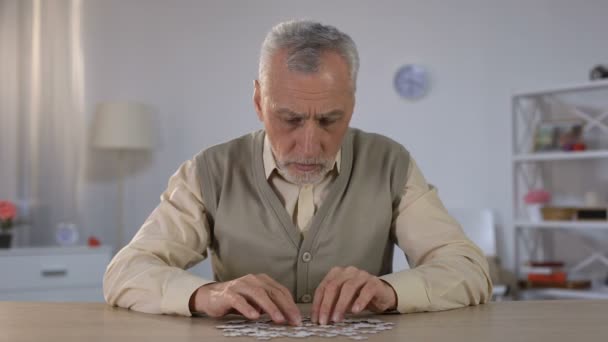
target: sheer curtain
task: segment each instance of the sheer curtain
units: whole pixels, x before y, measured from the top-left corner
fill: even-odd
[[[30,222],[29,235],[20,243],[35,245],[52,244],[56,223],[67,221],[80,224],[80,194],[85,146],[85,135],[83,76],[80,18],[81,0],[0,0],[0,198],[8,198],[20,203],[27,215]]]

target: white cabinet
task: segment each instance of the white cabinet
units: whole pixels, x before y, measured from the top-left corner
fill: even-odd
[[[523,298],[608,298],[608,288],[604,283],[608,274],[608,219],[582,220],[576,218],[557,220],[538,219],[538,215],[532,215],[523,198],[528,191],[541,188],[550,192],[552,196],[552,206],[577,208],[584,207],[584,198],[595,197],[602,202],[599,206],[605,209],[608,198],[608,81],[595,81],[577,85],[519,93],[512,97],[512,141],[513,218],[515,241],[516,272],[521,280],[525,278],[520,269],[524,261],[563,260],[566,254],[576,256],[565,263],[569,279],[584,278],[594,280],[592,290],[540,289],[522,291]],[[559,248],[555,248],[556,236],[569,240]],[[581,136],[585,146],[574,147],[572,141]]]
[[[15,248],[6,250],[0,250],[0,301],[89,301],[98,302],[103,301],[102,285],[103,275],[111,257],[111,247],[102,246],[94,248],[84,247]]]

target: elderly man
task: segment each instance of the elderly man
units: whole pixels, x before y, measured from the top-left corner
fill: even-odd
[[[252,320],[266,312],[276,323],[301,324],[301,316],[295,302],[312,303],[312,320],[321,324],[341,321],[346,313],[367,310],[378,312],[396,310],[402,313],[443,310],[488,302],[492,287],[485,259],[481,251],[465,237],[458,223],[448,215],[434,188],[427,184],[415,161],[401,145],[383,136],[349,128],[355,104],[355,89],[359,62],[356,47],[351,38],[334,27],[308,21],[289,21],[275,26],[263,42],[259,67],[259,79],[254,82],[253,104],[264,129],[207,149],[185,162],[171,178],[158,206],[151,214],[131,242],[116,255],[108,267],[104,279],[104,294],[108,303],[143,312],[188,315],[195,312],[217,317],[230,313],[239,313]],[[184,270],[206,258],[208,250],[211,254],[215,281],[199,278]],[[414,268],[392,274],[393,248],[395,244],[401,248]]]

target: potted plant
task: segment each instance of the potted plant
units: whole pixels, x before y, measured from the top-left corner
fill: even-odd
[[[16,207],[12,202],[8,201],[1,200],[0,203],[0,248],[10,248],[12,240],[12,229],[15,223],[16,215]]]

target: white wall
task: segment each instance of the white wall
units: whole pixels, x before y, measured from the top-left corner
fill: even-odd
[[[17,24],[16,14],[18,10],[18,4],[15,2],[0,2],[0,117],[0,199],[13,199],[18,198],[18,187],[16,181],[19,170],[19,165],[14,161],[18,161],[16,147],[18,143],[17,128],[19,124],[16,115],[8,115],[8,113],[15,113],[19,107],[19,96],[17,89],[12,86],[18,82],[19,59],[18,54],[16,34],[18,25]]]
[[[387,135],[404,144],[413,154],[429,181],[438,186],[442,198],[448,207],[487,207],[495,209],[506,228],[498,250],[506,260],[511,260],[513,245],[508,219],[511,211],[510,144],[510,94],[514,91],[585,80],[591,66],[608,60],[608,47],[606,43],[608,1],[526,0],[411,1],[181,1],[89,0],[84,2],[83,22],[87,105],[91,114],[95,103],[106,100],[133,99],[147,103],[158,109],[162,122],[162,145],[149,159],[140,158],[131,163],[140,170],[127,178],[127,236],[132,236],[156,204],[168,178],[183,161],[202,149],[260,127],[251,104],[252,81],[256,76],[259,45],[270,27],[281,20],[292,18],[310,18],[334,25],[350,34],[360,49],[361,67],[353,126]],[[108,161],[111,156],[95,154],[89,187],[93,191],[88,206],[89,230],[111,243],[115,190]],[[399,66],[413,61],[430,67],[433,77],[433,89],[428,97],[414,104],[400,99],[392,89],[393,74]]]

